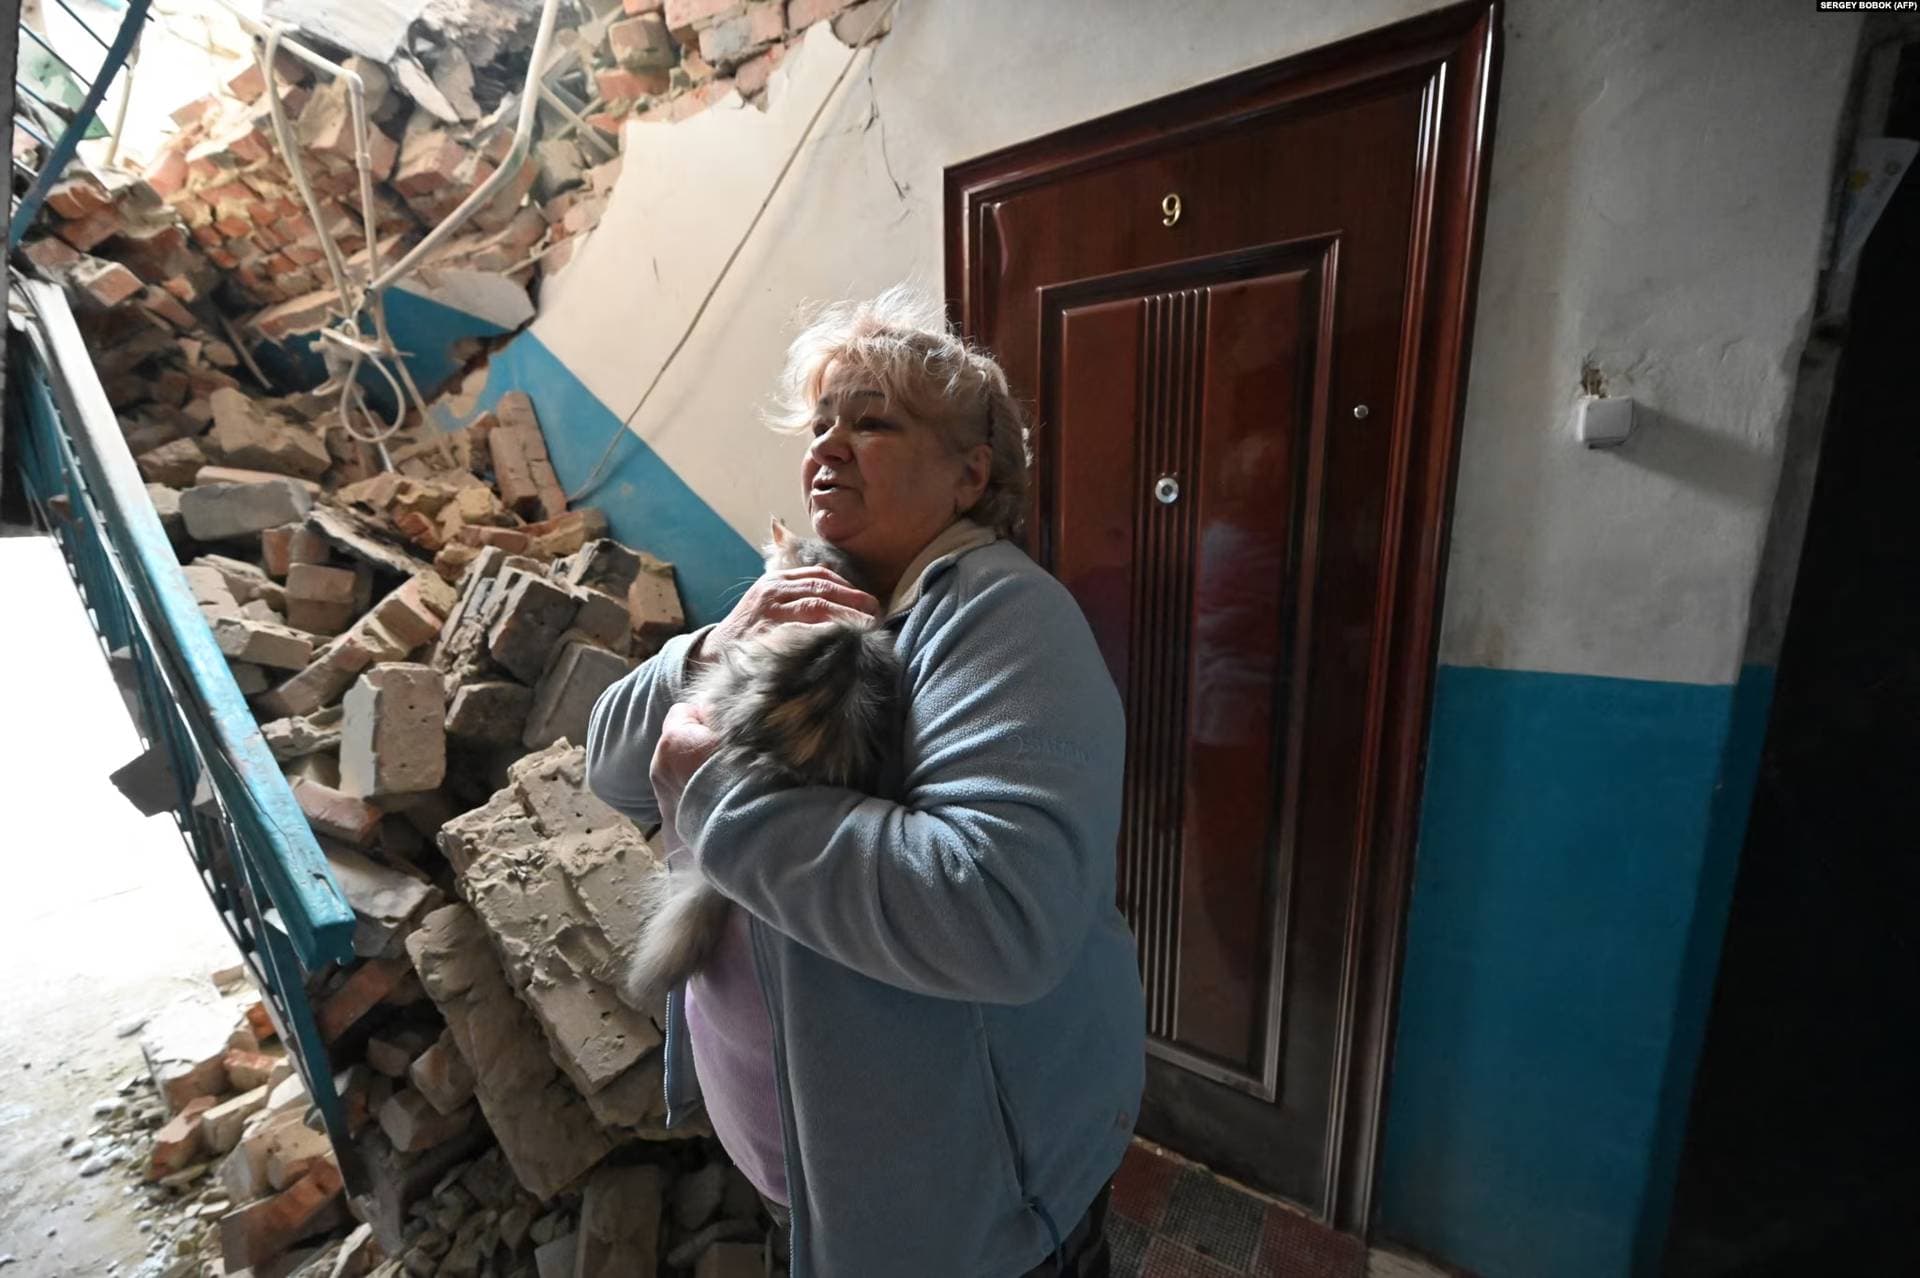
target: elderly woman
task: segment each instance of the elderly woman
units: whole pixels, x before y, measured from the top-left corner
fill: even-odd
[[[1105,1191],[1129,1140],[1144,1080],[1144,1015],[1133,942],[1114,901],[1124,737],[1120,700],[1086,622],[1069,593],[1006,538],[1018,532],[1026,506],[1026,425],[998,366],[951,334],[937,305],[898,289],[872,301],[827,308],[793,345],[783,383],[786,423],[811,434],[800,475],[814,532],[847,554],[872,595],[817,567],[763,576],[723,621],[678,638],[600,698],[588,738],[589,785],[604,801],[643,824],[666,822],[705,877],[739,908],[716,956],[668,1002],[667,1089],[671,1124],[702,1099],[717,1136],[789,1232],[793,1278],[1014,1278],[1026,1274],[1105,1275]],[[778,627],[866,615],[884,619],[903,667],[904,750],[895,794],[779,784],[763,770],[733,771],[686,689],[717,652]]]

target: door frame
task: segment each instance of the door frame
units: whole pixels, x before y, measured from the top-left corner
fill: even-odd
[[[971,247],[992,232],[992,204],[1037,183],[1266,119],[1364,95],[1379,81],[1425,80],[1421,133],[1388,487],[1379,630],[1371,657],[1380,694],[1369,708],[1369,753],[1355,839],[1353,911],[1346,920],[1337,1055],[1329,1107],[1324,1202],[1303,1204],[1335,1228],[1362,1235],[1368,1230],[1379,1151],[1406,909],[1415,844],[1467,371],[1499,69],[1500,0],[1470,0],[996,151],[945,170],[946,293],[951,317],[969,337],[987,329],[984,263]]]

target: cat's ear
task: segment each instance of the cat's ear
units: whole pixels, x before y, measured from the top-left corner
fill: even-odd
[[[794,534],[790,531],[781,519],[777,515],[770,518],[771,544],[777,549],[785,549],[794,538]]]

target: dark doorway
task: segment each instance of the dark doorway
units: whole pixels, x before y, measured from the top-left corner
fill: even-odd
[[[1039,417],[1031,549],[1079,598],[1128,707],[1128,764],[1118,895],[1139,942],[1151,1041],[1142,1133],[1356,1232],[1367,1218],[1424,729],[1489,129],[1496,13],[1481,3],[1455,7],[1010,149],[948,171],[948,292],[969,335],[994,350]]]
[[[1920,452],[1910,375],[1920,340],[1920,174],[1910,169],[1864,249],[1777,678],[1761,769],[1732,904],[1715,1000],[1695,1091],[1667,1255],[1671,1278],[1889,1274],[1916,1271],[1912,1229],[1920,1194],[1920,768],[1920,503],[1914,495]],[[1901,60],[1887,135],[1920,139],[1920,55],[1910,46]]]

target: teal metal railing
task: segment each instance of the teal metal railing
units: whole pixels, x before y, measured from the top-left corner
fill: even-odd
[[[138,727],[147,746],[165,753],[175,784],[173,812],[198,875],[249,967],[323,1117],[344,1168],[352,1145],[308,989],[334,965],[353,961],[354,915],[244,700],[180,569],[60,288],[13,275],[17,305],[7,349],[6,393],[17,472],[40,521],[55,535],[118,677],[135,685]]]

